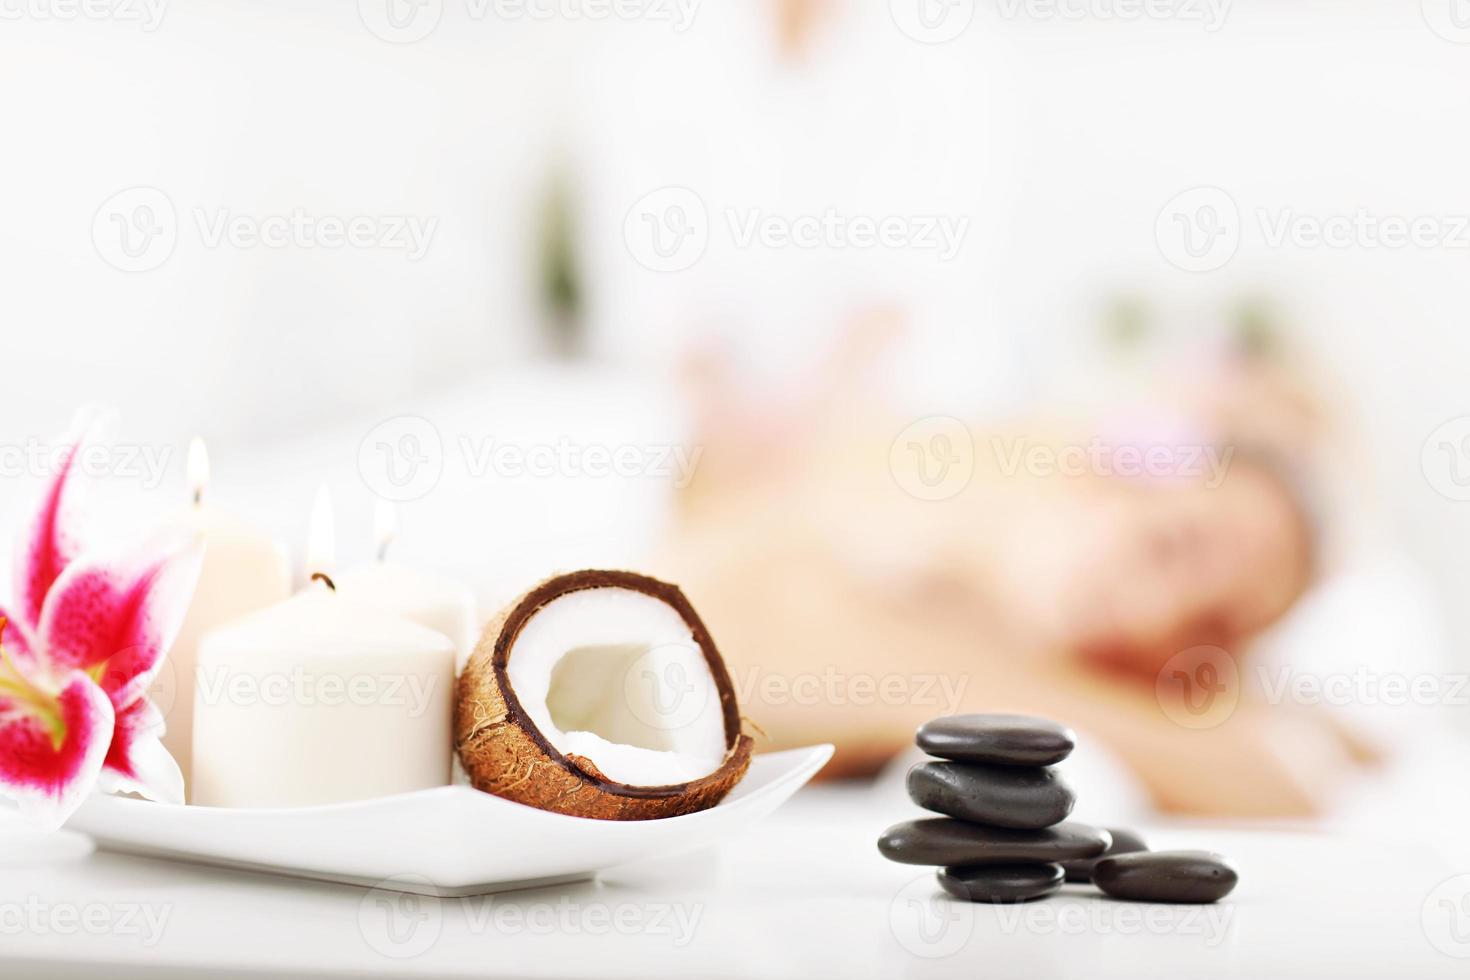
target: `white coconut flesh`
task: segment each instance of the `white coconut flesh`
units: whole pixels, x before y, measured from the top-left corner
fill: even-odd
[[[628,589],[607,587],[577,591],[553,599],[528,619],[514,642],[506,664],[507,679],[519,703],[541,734],[559,753],[584,757],[611,781],[640,786],[678,785],[708,775],[718,769],[726,752],[723,714],[717,688],[707,662],[686,623],[674,608],[651,596]]]

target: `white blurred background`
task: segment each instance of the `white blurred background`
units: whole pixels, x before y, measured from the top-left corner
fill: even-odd
[[[103,401],[121,410],[120,441],[172,451],[163,481],[116,479],[119,514],[184,506],[183,443],[201,433],[215,462],[211,497],[301,545],[313,486],[330,483],[337,499],[344,557],[369,551],[370,495],[357,465],[363,441],[382,422],[406,414],[430,419],[447,447],[434,493],[402,504],[402,554],[471,579],[488,602],[550,568],[589,563],[635,564],[668,516],[668,479],[523,479],[469,472],[459,441],[653,443],[686,439],[691,424],[676,368],[692,351],[716,350],[757,395],[796,386],[850,318],[876,306],[898,312],[908,330],[875,395],[914,415],[945,413],[1000,420],[1096,397],[1132,369],[1166,373],[1226,335],[1242,302],[1261,303],[1326,385],[1358,451],[1334,476],[1368,504],[1348,522],[1371,547],[1424,572],[1432,613],[1449,624],[1452,655],[1467,663],[1470,504],[1455,499],[1464,447],[1438,427],[1470,413],[1463,376],[1470,359],[1470,230],[1426,247],[1272,245],[1260,215],[1432,217],[1450,232],[1470,211],[1464,176],[1470,149],[1470,16],[1460,30],[1452,3],[1309,2],[1161,3],[1159,16],[1123,16],[1127,2],[1056,6],[1007,0],[923,1],[938,34],[915,28],[919,1],[762,0],[632,4],[633,15],[597,18],[573,1],[526,7],[452,1],[104,3],[86,13],[57,0],[6,0],[0,34],[0,130],[6,143],[0,201],[3,444],[53,440],[78,404]],[[847,216],[944,216],[966,225],[952,259],[925,248],[742,246],[725,215],[819,215],[830,209]],[[379,236],[399,217],[432,228],[420,255],[379,238],[364,247],[210,241],[217,221],[241,217],[246,227],[298,211],[318,219],[368,217]],[[705,210],[708,245],[690,269],[650,270],[626,233],[631,208],[665,186],[689,189]],[[1207,272],[1181,269],[1155,224],[1178,193],[1218,187],[1238,209],[1234,257]],[[1121,365],[1103,341],[1120,305],[1150,323],[1149,352]],[[38,479],[25,470],[0,483],[7,532]]]

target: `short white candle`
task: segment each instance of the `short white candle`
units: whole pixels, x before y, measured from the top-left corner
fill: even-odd
[[[386,554],[397,533],[396,515],[390,503],[380,500],[375,511],[375,535],[378,559],[344,571],[335,581],[340,593],[353,600],[402,617],[439,632],[450,638],[456,650],[456,671],[462,670],[477,638],[476,598],[470,589],[441,575],[387,560]]]
[[[204,558],[198,582],[185,619],[151,693],[165,715],[164,745],[177,761],[186,779],[186,799],[191,775],[194,691],[198,644],[203,634],[227,622],[284,600],[291,592],[291,571],[288,551],[282,542],[256,531],[204,502],[209,476],[209,462],[203,441],[195,438],[190,444],[187,460],[187,476],[194,503],[175,523],[205,540]]]
[[[207,806],[292,807],[358,800],[442,785],[449,781],[450,719],[454,680],[454,648],[442,634],[352,599],[318,580],[292,598],[208,634],[201,642],[194,725],[194,802]],[[309,564],[316,569],[330,563],[319,552]]]

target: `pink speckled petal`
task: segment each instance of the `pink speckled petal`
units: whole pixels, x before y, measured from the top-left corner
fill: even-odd
[[[199,536],[171,536],[153,541],[134,554],[118,559],[102,559],[85,556],[71,564],[56,581],[44,604],[39,635],[51,670],[84,669],[95,678],[119,710],[142,698],[178,633],[198,579],[205,544]]]
[[[180,804],[184,803],[184,780],[180,767],[160,742],[165,728],[163,716],[147,698],[140,698],[117,713],[111,744],[108,750],[101,777],[101,787],[107,792],[134,792],[158,802]]]
[[[79,453],[96,438],[100,429],[109,419],[108,414],[89,409],[79,412],[71,433],[63,442],[64,452],[55,471],[49,478],[35,512],[21,529],[13,557],[14,621],[33,633],[38,628],[45,597],[55,581],[80,552],[81,546],[76,506]]]
[[[54,695],[32,687],[7,664],[0,663],[0,792],[16,800],[22,813],[44,828],[53,829],[62,825],[94,788],[110,744],[115,714],[110,699],[84,672],[72,672]]]

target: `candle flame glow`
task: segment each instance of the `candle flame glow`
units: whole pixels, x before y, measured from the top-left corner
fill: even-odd
[[[335,561],[335,518],[330,495],[326,486],[322,485],[317,489],[310,516],[306,554],[307,574],[330,571]]]
[[[201,500],[210,478],[210,468],[208,455],[205,443],[200,437],[194,437],[189,444],[187,453],[186,470],[187,482],[193,500],[197,505]]]
[[[397,510],[393,503],[379,496],[376,502],[374,512],[374,537],[378,559],[383,560],[390,545],[396,537],[398,530]]]

